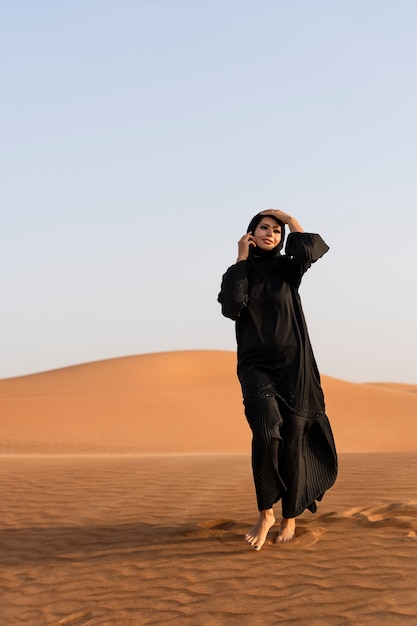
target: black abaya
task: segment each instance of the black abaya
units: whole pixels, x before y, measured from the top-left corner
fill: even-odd
[[[337,473],[337,458],[331,428],[326,414],[319,374],[311,346],[298,290],[303,274],[316,261],[327,252],[328,247],[319,235],[295,232],[288,236],[285,255],[265,253],[256,248],[246,261],[241,261],[230,267],[224,274],[219,298],[224,316],[236,321],[236,332],[238,361],[237,370],[242,389],[246,416],[253,433],[252,450],[252,466],[259,510],[266,510],[282,498],[283,517],[290,518],[300,515],[305,508],[316,511],[316,502],[335,481]]]

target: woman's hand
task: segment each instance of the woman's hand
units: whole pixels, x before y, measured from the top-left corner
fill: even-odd
[[[248,259],[250,247],[256,245],[255,240],[251,232],[249,232],[242,236],[238,243],[238,255],[237,262]]]
[[[304,232],[302,227],[298,221],[295,218],[280,210],[269,209],[259,212],[263,215],[269,215],[274,217],[279,220],[283,223],[288,225],[290,232]]]

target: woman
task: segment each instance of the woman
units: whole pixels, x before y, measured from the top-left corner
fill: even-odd
[[[247,232],[239,241],[237,262],[224,273],[219,299],[223,315],[236,321],[237,352],[238,356],[237,374],[241,384],[246,416],[252,432],[252,468],[260,519],[244,537],[255,550],[260,550],[275,520],[273,506],[281,498],[282,518],[276,542],[285,542],[294,538],[296,518],[306,509],[316,512],[316,503],[335,482],[337,473],[337,457],[330,425],[326,414],[319,374],[312,350],[304,317],[298,290],[303,275],[310,266],[328,251],[328,246],[318,234],[305,233],[297,220],[279,209],[260,212],[251,220]],[[285,224],[290,230],[284,255],[280,254],[284,242]]]

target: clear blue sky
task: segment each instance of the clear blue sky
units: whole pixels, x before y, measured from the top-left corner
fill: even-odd
[[[178,0],[74,0],[66,2],[16,0],[2,5],[0,22],[1,106],[1,282],[0,377],[8,377],[117,356],[184,349],[235,349],[233,322],[222,318],[216,300],[222,273],[236,258],[236,243],[256,211],[273,206],[296,216],[307,231],[320,232],[331,251],[307,273],[300,291],[320,372],[353,381],[396,381],[417,383],[416,319],[417,147],[416,117],[417,105],[417,3],[413,0],[228,0],[205,2]]]

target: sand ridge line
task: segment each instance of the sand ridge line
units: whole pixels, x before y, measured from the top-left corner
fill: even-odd
[[[92,623],[91,620],[93,620],[95,616],[92,612],[88,611],[81,611],[65,617],[57,621],[55,621],[49,626],[87,626]]]
[[[249,452],[251,435],[244,416],[241,392],[236,376],[236,353],[209,350],[161,353],[106,360],[0,381],[0,412],[3,417],[0,428],[0,452],[7,453],[120,454]],[[323,375],[322,379],[326,400],[326,405],[339,451],[417,451],[417,393],[410,393],[414,386],[351,383]],[[396,429],[391,428],[393,414],[396,418]]]

